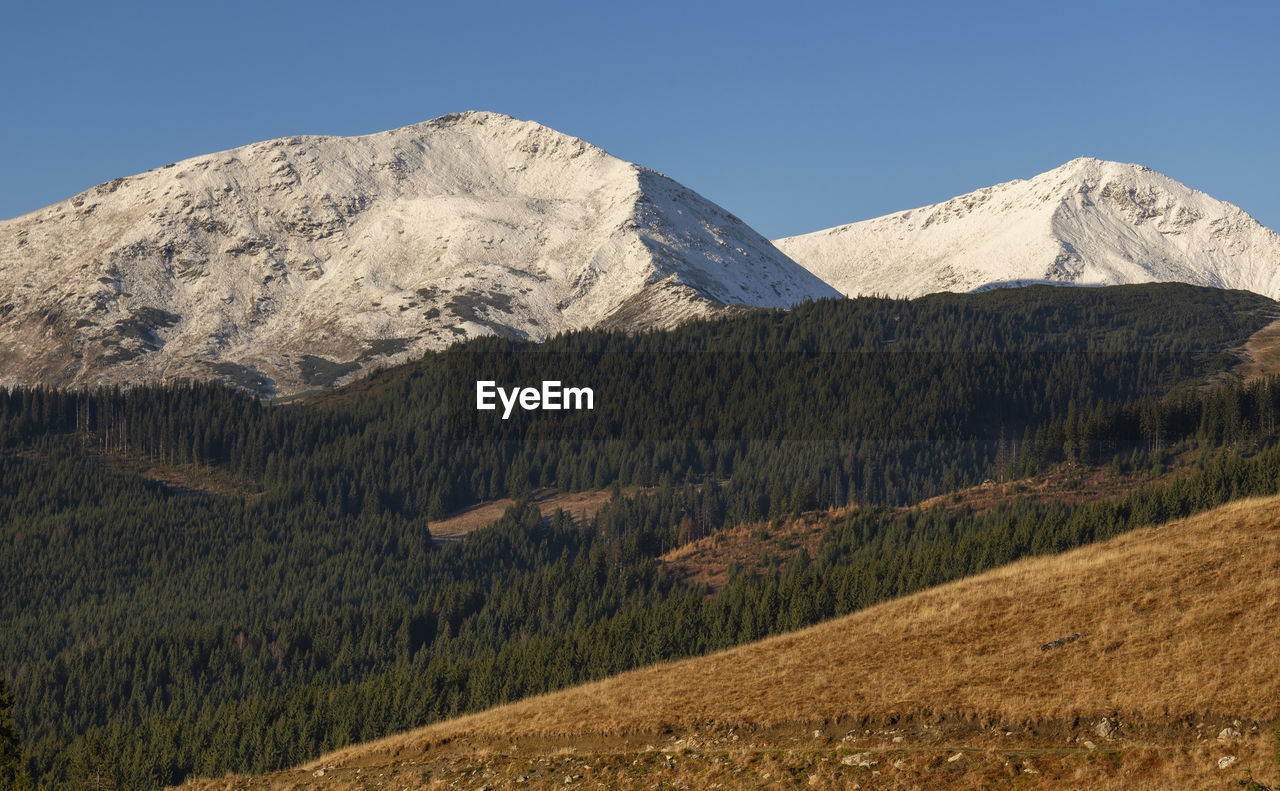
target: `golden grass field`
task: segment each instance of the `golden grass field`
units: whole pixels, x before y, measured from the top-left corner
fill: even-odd
[[[1276,780],[1274,726],[1280,718],[1280,497],[1238,502],[1199,516],[1051,557],[1033,558],[799,631],[704,657],[659,665],[334,752],[302,768],[262,777],[230,777],[188,784],[192,791],[244,789],[593,788],[1228,789],[1250,769],[1258,779]],[[1046,651],[1042,645],[1076,633],[1081,637]]]
[[[1245,378],[1252,378],[1280,373],[1280,319],[1257,331],[1244,345],[1242,364],[1235,370]]]

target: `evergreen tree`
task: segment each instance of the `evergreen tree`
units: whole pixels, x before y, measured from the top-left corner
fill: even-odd
[[[23,764],[19,735],[13,720],[14,701],[2,676],[0,676],[0,789],[7,791],[23,791],[31,786],[30,779]]]

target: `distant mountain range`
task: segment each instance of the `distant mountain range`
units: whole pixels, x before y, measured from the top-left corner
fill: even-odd
[[[544,126],[493,113],[470,112],[364,137],[292,137],[209,154],[97,186],[73,198],[0,224],[0,385],[87,386],[215,377],[266,395],[287,395],[351,380],[372,367],[404,361],[467,337],[492,333],[536,340],[583,327],[648,330],[746,307],[785,308],[808,299],[875,294],[905,296],[1042,282],[1081,285],[1176,281],[1280,296],[1280,238],[1241,210],[1140,166],[1080,158],[1027,181],[1012,181],[929,206],[771,243],[725,210],[668,178]]]
[[[1213,198],[1147,168],[1136,165],[1080,158],[1028,180],[1018,180],[982,189],[933,205],[777,241],[776,246],[797,262],[848,296],[877,294],[910,297],[941,291],[962,291],[1039,282],[1073,285],[1105,285],[1173,281],[1205,286],[1248,290],[1273,298],[1280,296],[1280,237],[1234,205]]]
[[[0,224],[0,384],[92,385],[188,378],[223,378],[266,394],[288,394],[354,377],[370,366],[407,359],[463,338],[492,333],[537,339],[586,327],[659,328],[740,305],[778,308],[838,293],[790,260],[736,217],[668,178],[541,125],[491,113],[469,112],[365,137],[292,137],[198,157],[98,186],[63,202]]]

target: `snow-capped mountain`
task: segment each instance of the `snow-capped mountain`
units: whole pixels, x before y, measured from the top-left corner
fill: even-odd
[[[195,158],[97,186],[70,199],[0,224],[0,384],[86,385],[219,377],[268,393],[287,394],[351,377],[371,365],[400,361],[468,336],[493,333],[536,339],[582,327],[660,328],[737,305],[780,307],[836,293],[735,217],[674,181],[547,127],[493,113],[467,112],[392,131],[355,138],[308,136],[274,140]]]
[[[1280,299],[1280,237],[1234,205],[1213,198],[1145,167],[1082,157],[1029,180],[1018,180],[989,187],[933,205],[774,242],[791,258],[848,296],[875,294],[912,297],[939,291],[963,291],[1033,282],[1108,285],[1155,281],[1177,281],[1200,285],[1248,290]]]

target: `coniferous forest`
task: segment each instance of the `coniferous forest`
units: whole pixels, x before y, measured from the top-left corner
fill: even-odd
[[[1280,305],[1257,295],[1168,284],[1095,289],[1030,288],[907,300],[865,299],[809,303],[788,312],[758,311],[651,333],[580,332],[536,344],[492,338],[473,341],[315,397],[274,405],[222,385],[185,383],[102,391],[0,390],[1,674],[10,694],[21,756],[10,762],[42,788],[77,788],[91,775],[125,789],[154,789],[189,776],[288,767],[330,748],[664,659],[701,653],[795,628],[1032,554],[1058,551],[1280,486],[1280,382],[1231,377],[1243,341],[1280,315]],[[768,571],[739,570],[715,592],[682,580],[660,558],[671,548],[736,524],[807,514],[824,523],[821,551]],[[1125,495],[1072,505],[1015,498],[986,510],[905,505],[981,482],[1088,466],[1149,477]],[[477,379],[530,387],[549,379],[595,390],[593,411],[477,412],[474,388]],[[504,496],[518,501],[497,524],[457,542],[433,542],[431,523],[463,507]],[[543,517],[522,498],[539,487],[617,493],[593,518]],[[141,475],[155,466],[182,472],[188,485]]]

